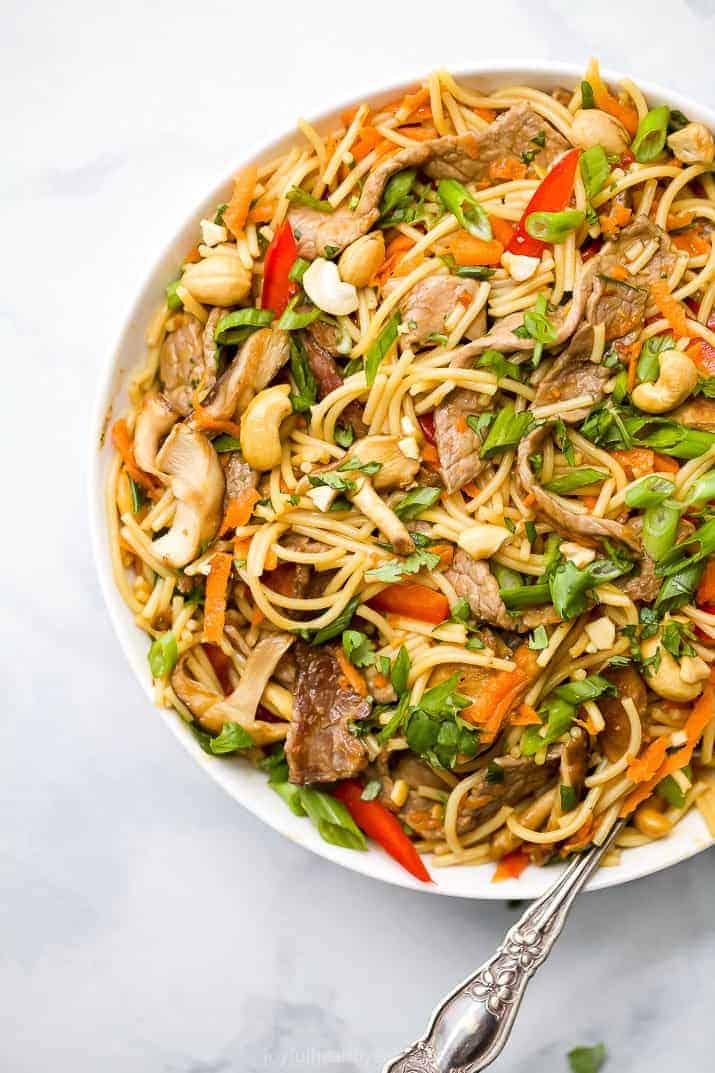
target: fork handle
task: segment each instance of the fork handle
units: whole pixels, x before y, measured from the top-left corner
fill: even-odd
[[[492,1063],[506,1045],[528,982],[548,956],[562,930],[573,901],[596,869],[605,851],[623,825],[622,820],[614,827],[606,841],[575,858],[547,892],[529,906],[517,923],[510,928],[494,955],[452,992],[437,1008],[433,1014],[426,1034],[403,1053],[385,1064],[382,1073],[477,1073]]]

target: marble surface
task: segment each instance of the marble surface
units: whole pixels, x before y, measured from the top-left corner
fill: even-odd
[[[97,376],[134,290],[173,229],[204,191],[241,159],[243,150],[294,120],[380,83],[413,77],[436,65],[467,67],[494,56],[586,61],[589,55],[706,99],[712,87],[713,0],[578,5],[560,0],[434,5],[324,3],[257,5],[126,0],[109,11],[87,1],[5,3],[0,68],[4,138],[0,327],[5,393],[2,426],[4,460],[2,665],[5,710],[0,729],[0,1068],[11,1073],[256,1073],[269,1069],[367,1073],[420,1032],[435,1001],[491,951],[515,913],[504,905],[439,900],[380,885],[344,872],[288,843],[231,802],[195,767],[154,715],[122,659],[103,607],[90,554],[86,520],[87,424]],[[711,852],[653,878],[583,898],[556,953],[526,1000],[512,1043],[497,1067],[505,1073],[566,1070],[565,1051],[577,1044],[606,1040],[612,1071],[706,1073],[712,1066],[710,1027],[715,990],[712,919],[715,854]]]

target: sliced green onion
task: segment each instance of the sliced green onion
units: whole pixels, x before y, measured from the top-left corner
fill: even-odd
[[[703,562],[699,561],[685,566],[672,575],[666,578],[659,592],[653,607],[655,612],[660,615],[673,611],[683,606],[691,601],[697,588],[704,566]]]
[[[380,210],[381,216],[385,216],[409,195],[416,177],[416,168],[412,167],[398,172],[389,179],[384,189],[380,204]]]
[[[303,205],[323,213],[330,214],[334,212],[334,207],[329,201],[316,198],[300,188],[295,187],[288,190],[285,196],[290,202]]]
[[[632,144],[632,151],[638,163],[647,163],[656,158],[662,151],[665,145],[670,114],[668,106],[659,106],[649,111],[640,122],[637,132]]]
[[[676,808],[682,808],[685,803],[685,795],[680,787],[671,774],[669,775],[656,786],[656,791],[667,803]]]
[[[640,352],[637,365],[637,377],[640,382],[655,382],[658,378],[660,370],[659,356],[661,352],[674,346],[674,339],[669,335],[664,336],[657,336],[647,340],[643,345]]]
[[[579,165],[586,195],[589,200],[596,196],[602,189],[610,174],[610,167],[606,153],[602,146],[596,145],[584,150],[579,159]]]
[[[242,342],[249,335],[258,328],[271,326],[274,316],[273,311],[268,309],[247,308],[233,312],[222,317],[218,320],[214,334],[214,340],[217,344],[224,345]]]
[[[687,505],[693,505],[715,500],[715,469],[709,471],[695,481],[688,492],[687,499]]]
[[[622,403],[628,392],[628,374],[626,369],[621,368],[615,377],[612,395],[613,402]]]
[[[289,279],[300,284],[302,281],[303,275],[310,265],[311,262],[304,258],[298,257],[294,262],[289,272]]]
[[[542,727],[532,726],[527,727],[521,739],[520,747],[523,756],[533,756],[543,748],[557,740],[569,730],[577,711],[576,706],[565,701],[560,698],[552,696],[539,711],[540,716],[546,720]]]
[[[671,495],[675,487],[673,482],[657,474],[651,474],[640,479],[628,488],[625,494],[625,502],[628,506],[643,509],[658,507]]]
[[[672,501],[666,501],[657,506],[647,510],[643,519],[642,538],[643,546],[652,559],[658,562],[669,552],[675,543],[681,511],[681,507]]]
[[[136,514],[142,508],[144,501],[144,495],[140,486],[130,477],[128,477],[132,504],[132,511]]]
[[[481,281],[490,280],[497,270],[484,266],[463,265],[454,267],[453,274],[461,278],[466,278],[475,279]]]
[[[593,89],[590,83],[585,80],[581,82],[581,106],[584,110],[596,108]]]
[[[556,212],[535,212],[528,215],[525,224],[527,232],[532,237],[541,241],[554,244],[562,243],[569,235],[578,229],[585,220],[585,211],[572,209]]]
[[[577,798],[577,792],[575,787],[561,783],[560,790],[560,798],[561,808],[564,813],[572,811],[576,804]]]
[[[181,284],[181,279],[177,279],[168,284],[166,288],[166,298],[168,307],[173,313],[183,308],[183,302],[176,292],[177,287]]]
[[[546,491],[564,495],[595,483],[601,483],[607,475],[602,471],[587,467],[581,467],[554,479],[543,486]]]
[[[394,505],[393,510],[403,521],[412,520],[431,507],[438,501],[442,493],[442,487],[421,486],[411,490],[398,502]]]
[[[380,365],[397,339],[400,320],[399,314],[395,313],[383,328],[377,338],[368,349],[365,358],[365,374],[368,387],[372,385]]]
[[[438,194],[445,208],[455,216],[461,227],[476,237],[489,241],[493,236],[492,229],[486,212],[470,193],[463,184],[454,179],[441,179],[438,185]]]
[[[496,563],[490,566],[491,571],[496,578],[500,588],[506,590],[513,590],[523,586],[523,580],[522,575],[515,571]]]
[[[322,315],[322,311],[318,308],[314,307],[302,312],[296,312],[295,307],[302,296],[296,295],[289,303],[282,315],[278,323],[278,328],[288,331],[294,331],[302,329],[316,320]]]
[[[508,610],[515,611],[548,603],[550,598],[549,586],[546,582],[530,585],[524,585],[512,588],[500,588],[500,597]]]
[[[240,451],[241,447],[239,439],[227,434],[223,434],[212,440],[212,446],[217,453],[226,453],[236,451]]]

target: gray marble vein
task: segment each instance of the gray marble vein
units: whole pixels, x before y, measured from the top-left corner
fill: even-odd
[[[232,802],[192,764],[151,710],[117,648],[95,579],[86,524],[87,423],[100,371],[135,290],[165,242],[199,197],[273,131],[379,84],[417,77],[438,64],[462,69],[499,56],[587,62],[589,55],[704,99],[712,97],[713,0],[584,4],[506,0],[490,6],[455,0],[449,7],[319,0],[301,8],[280,0],[269,7],[216,0],[99,5],[80,0],[54,5],[4,0],[0,71],[2,110],[0,346],[3,375],[2,611],[0,625],[4,712],[0,724],[0,1070],[9,1073],[300,1073],[370,1073],[420,1032],[439,997],[489,954],[516,912],[503,905],[440,900],[382,886],[340,870],[282,839]],[[708,1073],[712,1068],[715,855],[711,851],[667,873],[581,899],[557,951],[528,995],[511,1044],[497,1068],[505,1073],[566,1072],[565,1052],[577,1044],[605,1040],[613,1073]]]

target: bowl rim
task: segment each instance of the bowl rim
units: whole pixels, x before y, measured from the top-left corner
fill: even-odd
[[[142,632],[127,617],[127,610],[115,585],[107,549],[104,486],[106,464],[105,437],[111,418],[115,397],[120,393],[135,362],[121,363],[138,317],[144,317],[142,306],[151,296],[156,305],[157,281],[164,277],[167,263],[176,263],[168,254],[196,224],[205,206],[216,205],[230,182],[230,174],[199,199],[179,227],[173,229],[122,312],[116,341],[99,368],[89,425],[88,505],[92,551],[104,602],[120,646],[152,706],[188,752],[228,794],[270,827],[320,856],[360,874],[401,887],[442,896],[492,900],[536,897],[544,892],[554,877],[554,870],[529,868],[519,880],[509,880],[496,885],[478,880],[477,889],[451,889],[440,882],[420,884],[375,846],[367,853],[356,853],[325,843],[310,825],[299,829],[292,821],[297,820],[276,796],[267,806],[258,802],[247,777],[234,780],[227,777],[229,766],[205,755],[174,709],[155,708],[146,658],[140,661],[130,639]],[[678,835],[629,851],[619,866],[599,870],[586,888],[590,891],[615,886],[653,874],[698,854],[714,844],[699,814],[690,814],[677,828]],[[577,80],[584,72],[578,64],[505,58],[450,73],[458,82],[510,77],[524,83],[534,78],[555,86],[560,80]],[[362,102],[379,103],[411,88],[424,74],[368,90],[330,107],[308,121],[320,128],[348,108]],[[671,105],[715,128],[715,111],[678,92],[646,79],[636,83],[647,98]],[[241,152],[241,164],[268,159],[285,143],[297,137],[294,127]],[[436,871],[437,877],[466,872],[477,876],[487,865]],[[620,83],[626,75],[609,68],[602,68],[602,77],[609,83]],[[645,860],[644,850],[658,849]]]

